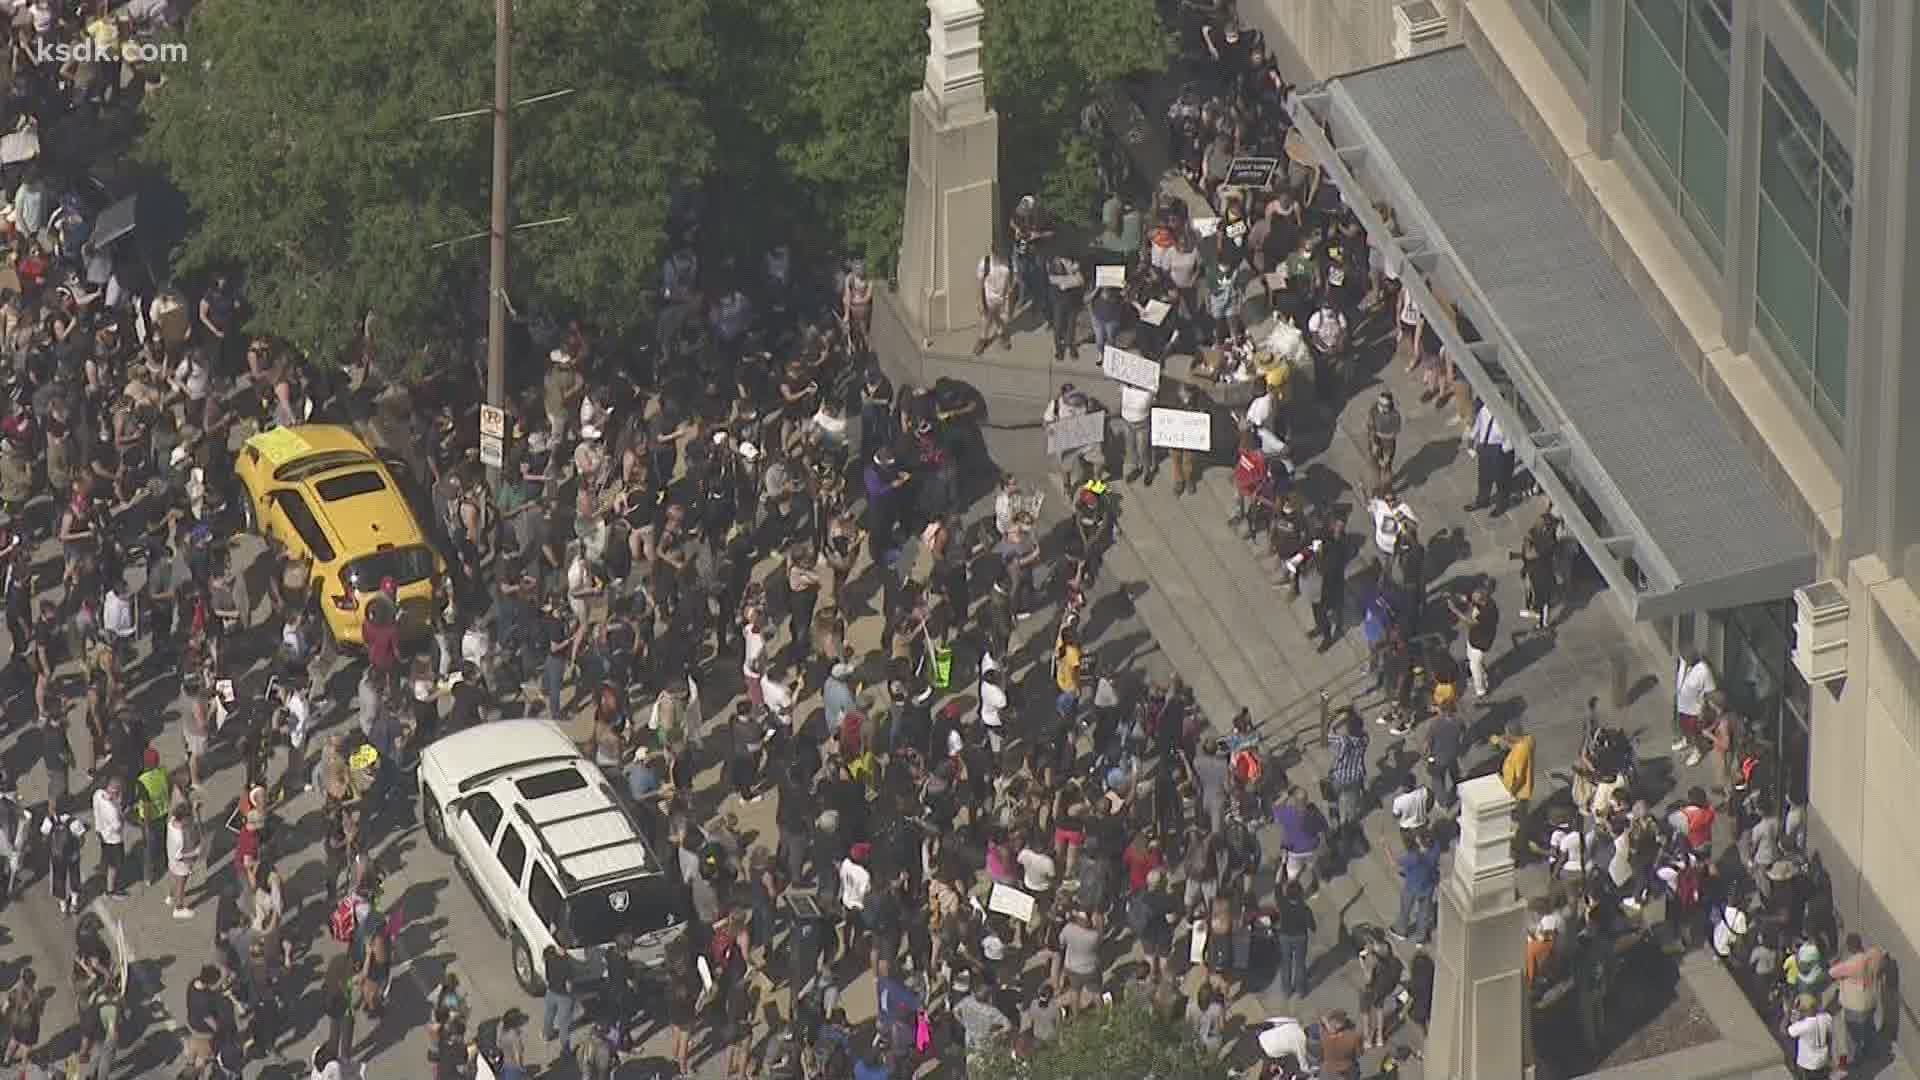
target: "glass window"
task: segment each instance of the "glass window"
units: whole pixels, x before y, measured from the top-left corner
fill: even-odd
[[[526,864],[527,850],[518,828],[508,827],[503,831],[496,856],[511,882],[518,884],[522,879]]]
[[[565,905],[561,894],[543,866],[535,862],[528,883],[527,895],[530,903],[542,923],[551,932],[555,932],[562,926],[565,915]]]
[[[1636,113],[1632,110],[1622,109],[1622,129],[1634,151],[1653,179],[1655,185],[1666,198],[1672,199],[1676,197],[1678,178],[1651,135],[1640,122]]]
[[[1854,175],[1851,156],[1771,45],[1766,55],[1761,174],[1762,199],[1757,300],[1762,330],[1827,427],[1837,435],[1844,419]]]
[[[1816,216],[1813,208],[1818,166],[1815,151],[1778,97],[1768,93],[1763,110],[1761,185],[1785,220],[1809,250],[1817,244]]]
[[[1858,0],[1793,0],[1793,5],[1814,36],[1821,44],[1828,58],[1850,85],[1857,85],[1856,69],[1857,64],[1859,13]]]
[[[1713,116],[1722,132],[1728,129],[1729,121],[1731,45],[1732,37],[1728,0],[1692,0],[1686,29],[1684,70],[1687,81]]]
[[[1823,282],[1819,290],[1815,360],[1816,410],[1837,439],[1841,437],[1842,421],[1846,411],[1846,385],[1848,334],[1848,310],[1845,302]]]
[[[1653,0],[1652,4],[1635,3],[1626,24],[1623,96],[1627,108],[1631,109],[1654,146],[1670,166],[1677,166],[1681,159],[1682,110],[1679,106],[1684,93],[1680,70],[1655,28],[1640,14],[1645,7],[1660,10],[1664,5],[1663,0]]]
[[[1717,265],[1723,257],[1726,213],[1728,80],[1726,58],[1731,39],[1723,0],[1633,0],[1626,17],[1622,81],[1622,130],[1664,195],[1675,203],[1687,225]]]
[[[461,805],[461,811],[466,815],[482,837],[491,843],[504,814],[499,804],[490,794],[480,793],[469,797]]]
[[[1587,70],[1587,46],[1591,32],[1591,0],[1547,0],[1546,7],[1547,22],[1554,35],[1575,65],[1584,75]]]
[[[1772,340],[1782,362],[1795,369],[1796,380],[1805,390],[1808,385],[1807,375],[1812,363],[1816,313],[1813,265],[1808,253],[1770,200],[1763,192],[1759,217],[1758,242],[1757,297],[1761,308],[1775,325],[1781,340]]]
[[[1681,177],[1688,201],[1709,226],[1716,240],[1725,234],[1727,179],[1727,140],[1696,94],[1689,92],[1685,97]]]

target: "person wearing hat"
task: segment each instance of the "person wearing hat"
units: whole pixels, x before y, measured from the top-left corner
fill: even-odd
[[[1818,998],[1813,993],[1801,993],[1796,996],[1783,1021],[1785,1035],[1795,1040],[1794,1071],[1798,1080],[1824,1080],[1829,1074],[1832,1055],[1833,1016],[1822,1008]]]

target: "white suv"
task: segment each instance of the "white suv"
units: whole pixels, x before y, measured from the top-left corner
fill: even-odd
[[[423,751],[419,771],[422,819],[433,844],[454,857],[455,864],[497,927],[511,943],[513,972],[523,989],[536,996],[544,993],[545,950],[563,927],[571,934],[570,955],[582,965],[581,982],[590,982],[604,973],[604,950],[623,932],[635,935],[637,962],[656,962],[686,924],[680,886],[652,852],[634,818],[599,768],[581,755],[562,729],[544,718],[488,722],[441,738]]]

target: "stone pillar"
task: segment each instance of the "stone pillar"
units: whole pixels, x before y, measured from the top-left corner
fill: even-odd
[[[1432,1013],[1426,1050],[1426,1075],[1433,1080],[1509,1080],[1531,1074],[1530,1005],[1523,974],[1527,910],[1517,891],[1511,852],[1514,802],[1496,774],[1470,780],[1459,785],[1459,835],[1450,872],[1440,887]]]
[[[903,239],[898,275],[899,301],[914,331],[924,337],[979,325],[975,273],[978,260],[990,251],[1000,222],[998,202],[998,117],[987,104],[980,58],[983,12],[978,0],[927,0],[931,15],[925,83],[911,98],[910,143]]]

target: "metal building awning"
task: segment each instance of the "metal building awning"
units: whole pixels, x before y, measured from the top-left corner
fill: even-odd
[[[1340,77],[1297,94],[1291,106],[1297,130],[1328,170],[1376,245],[1399,250],[1409,268],[1402,280],[1424,312],[1438,312],[1437,289],[1471,321],[1481,339],[1470,345],[1445,318],[1436,322],[1451,356],[1489,406],[1578,542],[1639,620],[1785,598],[1813,577],[1811,544],[1645,309],[1466,48],[1456,47]],[[1392,207],[1400,236],[1392,235],[1374,203]]]

